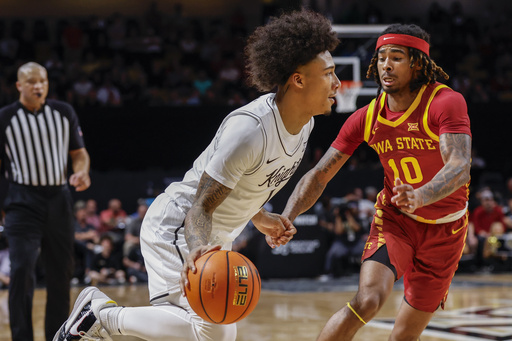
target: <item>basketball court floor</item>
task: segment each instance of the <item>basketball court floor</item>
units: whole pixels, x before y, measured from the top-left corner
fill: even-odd
[[[357,274],[349,277],[320,281],[316,279],[263,280],[261,299],[250,316],[238,323],[238,341],[313,341],[331,315],[352,298],[357,288]],[[464,275],[455,276],[444,312],[439,310],[421,337],[421,341],[512,340],[512,274]],[[376,318],[358,332],[354,341],[386,340],[392,327],[395,316],[402,301],[402,284],[398,281],[391,296]],[[147,286],[143,285],[110,286],[101,288],[121,305],[134,306],[147,304]],[[35,294],[34,309],[35,341],[44,341],[43,329],[45,298],[45,289],[38,289]],[[7,290],[0,290],[0,341],[10,341],[7,304]],[[83,287],[74,287],[72,291],[72,301],[76,298]],[[114,340],[136,341],[141,339],[131,337],[114,337]]]

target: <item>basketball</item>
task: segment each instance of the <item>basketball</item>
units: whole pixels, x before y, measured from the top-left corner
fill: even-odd
[[[260,296],[261,286],[261,281],[258,270],[250,260],[238,252],[221,250],[203,254],[195,263],[197,270],[195,274],[189,271],[188,278],[190,285],[190,289],[186,288],[186,295],[193,310],[206,321],[218,324],[230,324],[241,320],[249,315],[256,306]]]

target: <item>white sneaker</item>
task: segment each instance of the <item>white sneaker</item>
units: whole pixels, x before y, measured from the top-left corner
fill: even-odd
[[[94,341],[99,341],[103,340],[112,341],[111,337],[102,326],[99,320],[99,311],[104,308],[117,306],[116,302],[112,300],[96,287],[87,287],[78,296],[70,316],[54,337],[53,341],[89,340]]]

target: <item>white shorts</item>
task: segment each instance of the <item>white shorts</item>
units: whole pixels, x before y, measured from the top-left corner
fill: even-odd
[[[181,293],[180,284],[180,276],[183,265],[183,261],[187,256],[189,252],[184,235],[184,225],[185,213],[171,200],[167,194],[164,193],[159,195],[151,205],[148,210],[143,221],[140,233],[141,249],[148,274],[148,279],[150,302],[155,303],[163,302],[167,301],[166,296],[171,294]]]
[[[185,310],[188,314],[187,319],[179,319],[184,323],[192,323],[200,341],[234,341],[236,337],[236,324],[224,325],[213,324],[205,321],[196,314],[189,305],[187,298],[182,296],[180,285],[181,272],[183,267],[183,260],[188,256],[189,252],[184,235],[184,226],[185,213],[171,200],[167,194],[163,193],[157,197],[148,210],[143,221],[140,234],[141,248],[148,274],[149,299],[152,305],[163,305],[170,304]]]

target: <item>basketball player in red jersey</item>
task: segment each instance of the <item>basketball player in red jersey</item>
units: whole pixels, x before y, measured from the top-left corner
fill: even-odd
[[[395,281],[404,276],[404,298],[389,340],[417,340],[438,307],[443,305],[465,243],[468,216],[467,207],[470,170],[471,130],[465,101],[462,95],[435,80],[449,77],[429,56],[429,34],[416,25],[395,24],[388,27],[378,39],[375,52],[367,73],[368,78],[373,76],[379,87],[379,96],[368,105],[354,112],[342,127],[336,139],[318,164],[299,181],[282,214],[292,221],[316,202],[327,184],[344,164],[358,146],[364,141],[378,153],[385,174],[383,190],[379,193],[370,233],[362,257],[359,288],[355,297],[331,317],[319,335],[318,340],[351,340],[357,331],[377,314],[391,292]]]

